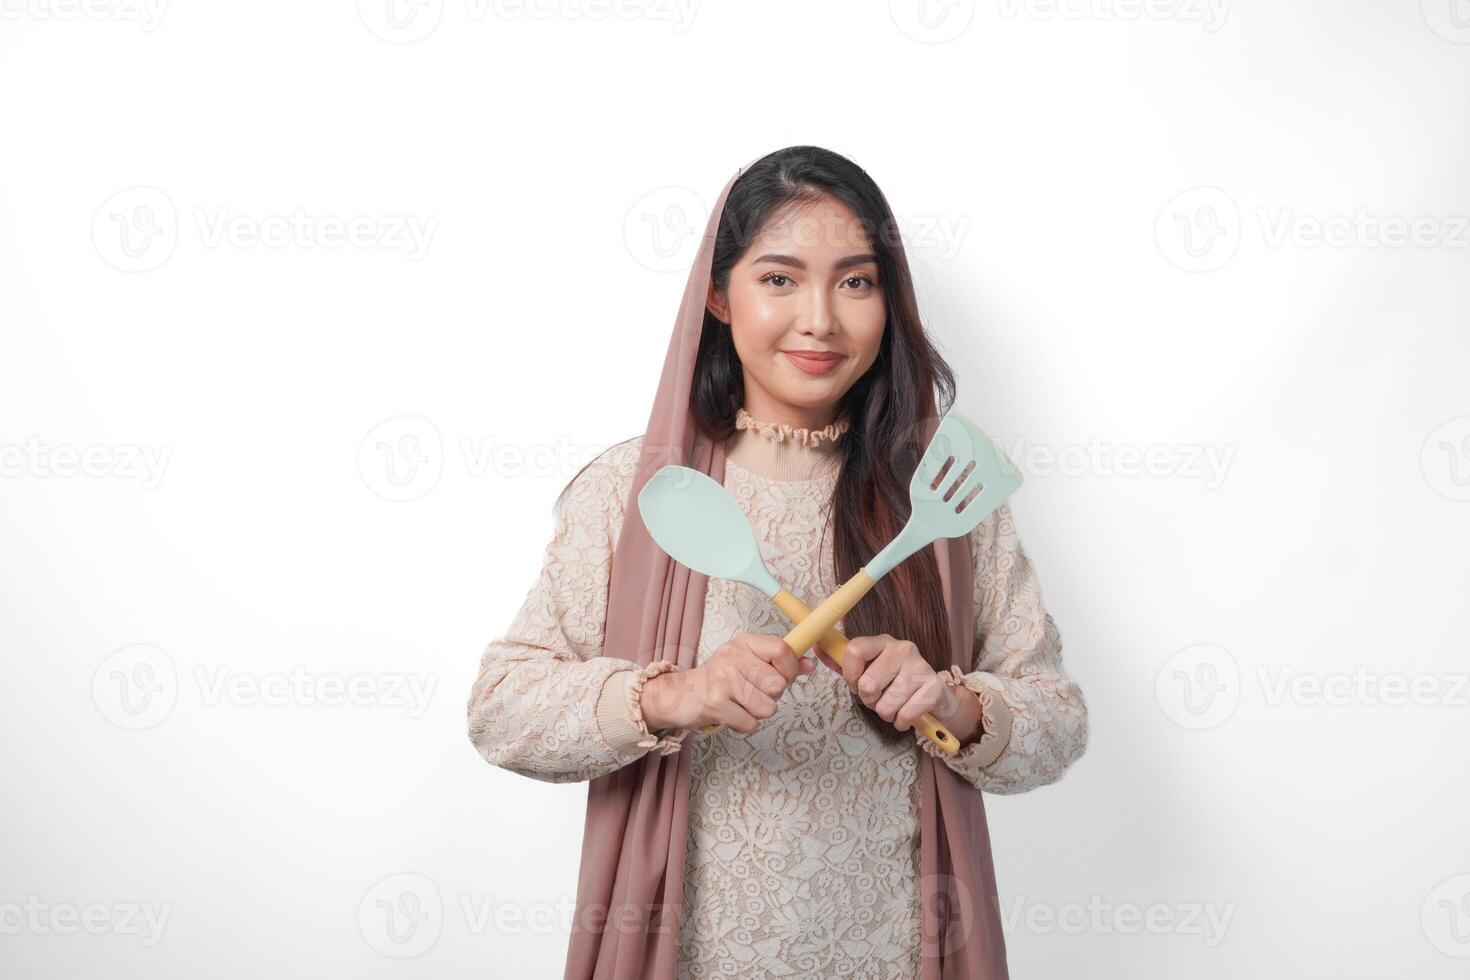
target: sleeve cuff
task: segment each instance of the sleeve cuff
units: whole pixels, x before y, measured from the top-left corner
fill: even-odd
[[[947,687],[961,687],[971,691],[979,698],[981,710],[979,738],[965,744],[953,757],[945,753],[923,736],[919,734],[920,743],[925,750],[953,765],[973,768],[990,766],[998,759],[1010,742],[1012,732],[1013,718],[1009,705],[998,691],[984,683],[977,676],[964,674],[956,664],[938,674]]]
[[[662,754],[667,755],[679,750],[689,730],[679,729],[663,735],[653,733],[648,728],[642,716],[640,699],[643,681],[664,672],[678,669],[670,661],[659,661],[636,670],[621,670],[611,673],[603,684],[596,707],[597,723],[603,737],[609,746],[622,753],[636,753],[642,750],[656,749]]]

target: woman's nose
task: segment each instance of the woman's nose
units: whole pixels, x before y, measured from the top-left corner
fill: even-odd
[[[823,338],[836,330],[836,321],[830,300],[820,295],[814,295],[806,304],[799,327],[800,332]]]

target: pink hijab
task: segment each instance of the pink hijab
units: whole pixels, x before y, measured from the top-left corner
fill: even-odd
[[[689,778],[688,751],[654,753],[590,782],[575,916],[564,980],[676,980],[678,928],[682,917]],[[690,398],[716,236],[728,193],[748,165],[730,177],[713,206],[678,312],[613,558],[605,633],[605,650],[645,665],[666,658],[683,670],[695,667],[708,580],[665,555],[644,529],[635,500],[651,473],[670,462],[691,466],[723,483],[725,448],[698,431]],[[1008,977],[982,793],[937,759],[916,748],[920,762],[921,832],[922,972],[919,980],[1003,980]],[[973,563],[966,536],[933,544],[950,623],[951,653],[965,672],[973,669]],[[825,596],[802,596],[813,607]]]

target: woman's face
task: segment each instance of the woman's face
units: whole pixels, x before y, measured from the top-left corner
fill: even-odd
[[[727,293],[720,295],[711,288],[708,305],[714,315],[729,326],[744,373],[746,410],[756,417],[803,427],[823,426],[835,418],[839,398],[872,366],[878,354],[886,319],[886,305],[873,249],[854,212],[841,202],[825,196],[814,204],[787,210],[771,219],[732,269]]]

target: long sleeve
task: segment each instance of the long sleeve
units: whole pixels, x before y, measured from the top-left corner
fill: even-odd
[[[618,769],[655,748],[666,754],[679,748],[686,731],[657,736],[642,721],[637,699],[643,680],[673,666],[660,661],[642,669],[635,661],[603,653],[603,642],[611,563],[641,439],[614,446],[591,463],[575,480],[556,510],[553,533],[540,572],[506,634],[485,647],[467,705],[468,735],[477,750],[489,763],[547,783],[586,781]]]
[[[976,669],[968,674],[952,667],[951,683],[973,690],[981,700],[983,736],[949,757],[920,737],[921,747],[938,757],[983,792],[1015,794],[1056,782],[1085,751],[1088,735],[1087,709],[1079,684],[1064,671],[1060,634],[1050,614],[1045,610],[1036,573],[1019,540],[1008,505],[1004,503],[971,534],[975,561]]]

